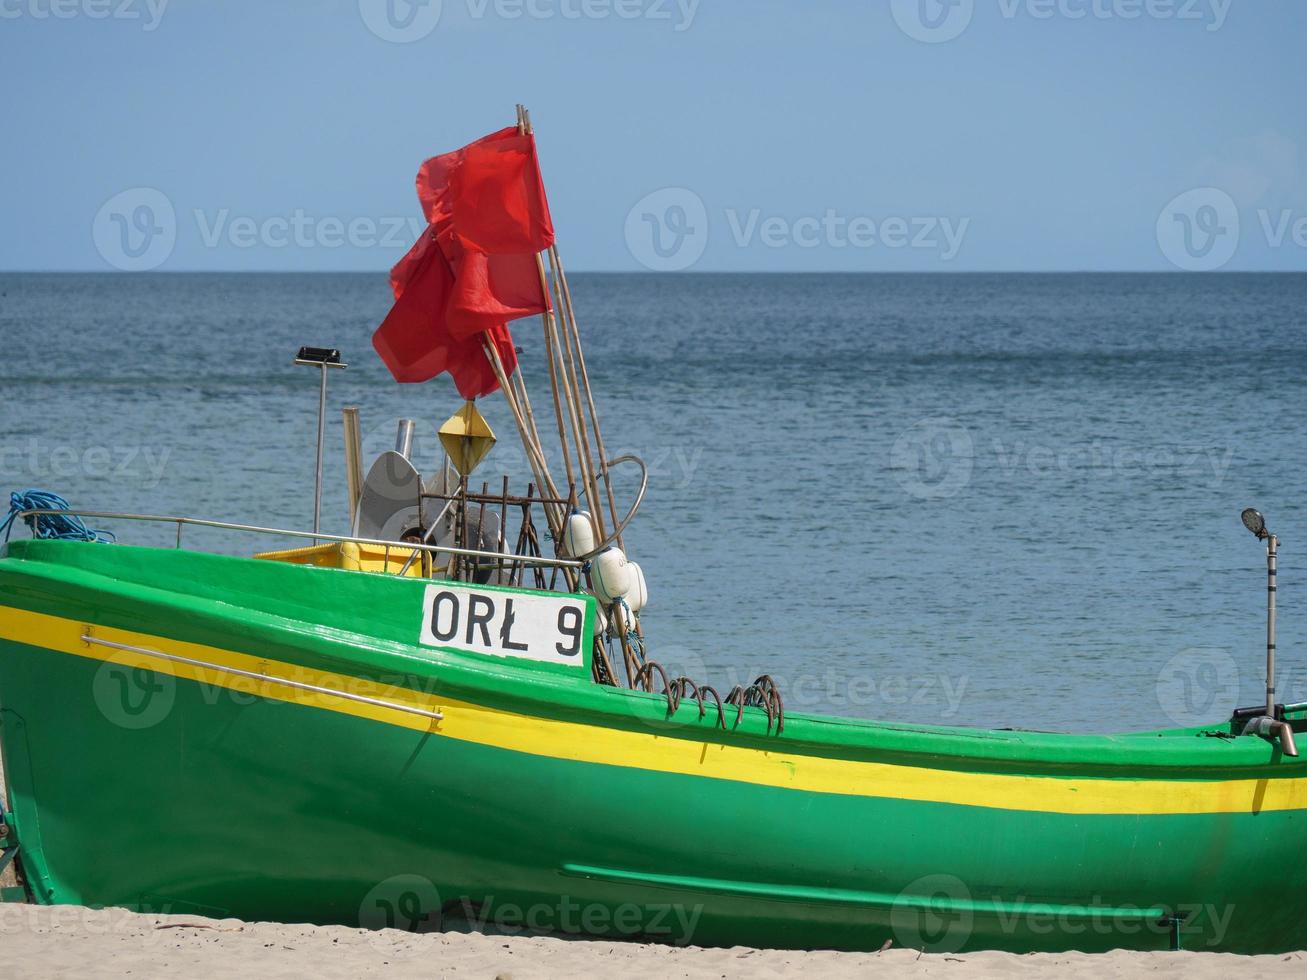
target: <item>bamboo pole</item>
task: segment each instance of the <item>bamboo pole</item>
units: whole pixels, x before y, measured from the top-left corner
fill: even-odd
[[[542,323],[554,409],[565,470],[569,484],[575,484],[575,479],[563,418],[563,411],[554,355],[553,332],[550,325],[552,314],[549,310],[542,315]],[[547,299],[549,292],[542,263],[538,254],[536,257],[542,292]]]
[[[538,452],[526,429],[526,424],[520,407],[517,402],[498,351],[489,338],[482,336],[483,349],[503,392],[523,444],[527,451],[529,465],[540,484],[552,497],[557,497],[558,493]],[[542,504],[552,532],[557,536],[561,535],[561,518],[552,505]]]
[[[523,407],[526,421],[537,452],[547,467],[548,461],[536,423],[525,380],[519,367],[515,369],[510,377],[519,405]]]
[[[561,452],[566,476],[569,484],[573,484],[575,480],[559,397],[559,391],[555,365],[552,353],[552,343],[550,325],[553,315],[550,309],[550,291],[542,259],[537,252],[535,259],[541,295],[546,307],[542,314],[542,330],[545,336],[547,360]],[[516,105],[518,133],[531,134],[527,111],[521,103]],[[526,385],[523,380],[523,392]],[[537,430],[537,443],[539,439]]]
[[[553,360],[549,356],[548,361],[555,413],[565,473],[570,484],[574,481],[571,460],[558,399],[558,392]],[[519,368],[514,372],[518,383],[519,399],[525,406],[540,457],[546,462],[543,447],[535,421],[524,376]],[[541,257],[537,253],[535,257],[542,298],[546,307],[542,314],[542,324],[546,339],[547,356],[549,344],[549,325],[551,318],[549,291]],[[519,103],[516,107],[516,126],[520,134],[530,134],[529,123],[525,106]]]
[[[570,347],[558,330],[556,318],[551,318],[547,328],[550,332],[552,340],[551,346],[557,357],[567,406],[567,412],[575,442],[577,463],[581,473],[581,483],[597,534],[601,540],[606,535],[605,524],[597,490],[597,482],[589,449],[588,436],[585,426],[575,379],[569,371],[570,358]]]
[[[596,468],[590,452],[589,432],[586,431],[586,451],[591,469],[595,474],[597,492],[599,476],[603,477],[607,491],[608,504],[614,528],[620,523],[610,480],[591,387],[589,381],[568,288],[556,247],[551,245],[549,251],[551,268],[558,296],[569,360],[575,380],[578,404],[580,400],[580,392],[584,390],[600,466]],[[583,418],[582,429],[586,429]]]
[[[560,257],[555,246],[551,246],[549,252],[555,287],[559,294],[559,305],[565,325],[570,327],[568,341],[570,350],[574,343],[580,375],[579,380],[586,393],[590,415],[593,426],[608,501],[615,528],[620,524],[601,434],[598,427],[598,417],[589,380],[570,294]],[[625,615],[615,605],[614,614],[620,633],[624,654],[629,658],[633,658],[625,626]],[[643,640],[642,628],[637,616],[633,625],[635,634]],[[618,546],[626,550],[620,532],[617,536]],[[589,447],[587,442],[587,459]]]
[[[606,534],[602,510],[598,495],[598,483],[590,453],[588,439],[575,380],[567,374],[567,361],[570,357],[570,347],[557,329],[557,317],[550,310],[541,315],[546,337],[546,350],[550,371],[550,377],[560,441],[569,483],[574,480],[560,401],[566,403],[567,413],[576,447],[577,464],[581,471],[581,484],[600,539]],[[534,135],[529,113],[523,105],[517,104],[517,126],[520,133]],[[547,302],[551,291],[543,260],[537,253],[536,262],[540,287]],[[555,281],[555,289],[558,293],[557,310],[562,313],[562,293]],[[563,376],[561,393],[558,376],[560,367]],[[562,351],[567,351],[567,360],[562,355]]]
[[[557,247],[552,244],[548,251],[554,276],[560,285],[564,302],[563,313],[576,349],[581,381],[585,392],[599,460],[600,472],[603,478],[614,528],[620,523],[610,476],[607,454],[600,427],[596,406],[585,360],[569,286]],[[620,532],[617,538],[619,546],[624,547]]]
[[[506,400],[527,452],[528,460],[545,490],[555,499],[560,495],[549,474],[542,455],[529,439],[526,432],[524,418],[511,389],[503,363],[498,351],[488,337],[483,337],[483,349],[501,387],[504,391]],[[554,540],[561,542],[565,515],[556,505],[542,501],[542,506]],[[563,573],[570,590],[575,590],[579,582],[579,571],[568,567]]]
[[[536,439],[536,447],[540,453],[541,459],[548,463],[540,433],[536,426],[536,414],[531,405],[531,395],[527,387],[527,381],[520,366],[514,372],[514,379],[518,389],[518,400],[527,412],[527,421],[531,422],[531,433]],[[558,417],[558,435],[562,442],[563,468],[567,475],[567,481],[572,482],[571,455],[567,450],[567,441],[563,439],[562,418]],[[540,278],[540,295],[545,302],[545,306],[549,307],[549,287],[545,280],[544,267],[537,252],[536,259],[536,272]],[[518,102],[518,133],[527,133],[527,108]],[[548,318],[550,311],[546,308],[541,315],[541,319]],[[553,369],[553,363],[550,363],[550,373]]]
[[[528,462],[535,477],[552,497],[557,497],[557,490],[543,464],[542,456],[530,437],[523,414],[504,369],[503,362],[493,344],[487,340],[483,340],[483,349],[500,386],[527,454]],[[545,507],[547,517],[553,513],[549,507]]]

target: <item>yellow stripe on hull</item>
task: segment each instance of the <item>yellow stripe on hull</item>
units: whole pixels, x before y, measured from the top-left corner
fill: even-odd
[[[412,690],[191,643],[0,606],[0,638],[46,650],[161,672],[204,684],[535,756],[739,782],[799,791],[1062,814],[1105,815],[1214,814],[1307,809],[1307,778],[1208,780],[1161,780],[1070,778],[978,773],[836,759],[700,741],[529,716],[422,694]],[[440,720],[326,693],[312,692],[84,642],[88,628],[93,638],[174,656],[443,714]]]

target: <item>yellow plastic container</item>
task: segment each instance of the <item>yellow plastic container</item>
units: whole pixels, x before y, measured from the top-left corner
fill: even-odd
[[[387,574],[399,574],[414,549],[397,544],[388,547],[347,542],[332,542],[320,545],[295,549],[255,553],[254,558],[299,564]],[[408,577],[424,577],[428,574],[429,558],[424,553],[404,574]]]

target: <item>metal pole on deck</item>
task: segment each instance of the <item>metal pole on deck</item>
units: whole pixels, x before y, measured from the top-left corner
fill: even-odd
[[[342,409],[346,467],[349,522],[349,533],[353,535],[356,531],[356,518],[364,480],[362,465],[362,444],[359,411],[358,406],[348,406]]]
[[[1275,676],[1276,630],[1277,554],[1278,540],[1276,535],[1270,533],[1267,538],[1267,573],[1268,579],[1267,590],[1267,665],[1266,680],[1267,716],[1274,717],[1275,712]]]
[[[1241,519],[1245,527],[1259,539],[1266,542],[1267,568],[1267,642],[1266,665],[1266,717],[1275,720],[1275,677],[1277,564],[1278,537],[1267,529],[1263,515],[1254,508],[1247,508],[1241,514]]]
[[[336,349],[322,348],[305,346],[301,347],[294,360],[294,364],[319,367],[321,373],[320,382],[316,458],[313,531],[316,535],[320,530],[321,502],[324,454],[325,446],[325,424],[327,381],[327,368],[345,369],[347,365],[342,361],[340,351]]]

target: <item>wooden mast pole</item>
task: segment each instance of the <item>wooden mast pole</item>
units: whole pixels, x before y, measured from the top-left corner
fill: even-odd
[[[557,427],[565,473],[569,485],[576,485],[562,414],[556,370],[552,352],[552,343],[550,325],[553,315],[547,307],[542,313],[542,329],[545,336],[547,359]],[[550,292],[542,259],[537,252],[535,259],[541,293],[548,307]],[[525,107],[521,104],[516,105],[518,131],[523,135],[529,132]],[[526,386],[519,367],[516,373],[524,394]],[[536,436],[539,444],[538,430]]]
[[[614,527],[620,523],[610,476],[607,455],[600,428],[598,416],[581,343],[570,291],[560,257],[555,246],[550,246],[549,253],[552,271],[562,297],[565,322],[568,329],[570,342],[574,345],[581,384],[584,389],[599,461],[599,473],[603,478],[608,504]],[[619,546],[625,548],[620,532],[617,537]]]
[[[575,440],[578,464],[582,472],[585,493],[597,534],[601,539],[606,536],[605,520],[597,491],[598,486],[581,401],[574,360],[564,327],[560,330],[557,325],[559,321],[555,319],[552,324],[554,328],[553,346],[556,350],[568,400],[568,410]],[[555,278],[553,284],[561,313],[562,294],[558,282]]]
[[[545,313],[546,344],[558,358],[558,366],[562,375],[562,387],[576,448],[577,464],[581,471],[581,484],[587,500],[597,534],[602,538],[607,534],[598,492],[598,481],[593,462],[581,402],[578,377],[573,366],[569,372],[572,357],[565,324],[561,332],[558,327],[558,317],[565,316],[562,291],[555,280],[557,316]],[[533,134],[529,111],[519,104],[518,109],[518,129],[525,134]],[[543,260],[537,255],[537,268],[542,290],[547,297],[550,290]],[[558,391],[554,363],[551,358],[551,381],[555,383],[555,398],[557,406]],[[551,256],[555,251],[551,244],[550,250]],[[560,411],[559,423],[562,428]]]
[[[552,497],[557,498],[558,493],[538,448],[533,441],[521,408],[518,403],[498,351],[488,337],[482,337],[483,349],[502,390],[528,456],[528,462],[541,485]],[[557,537],[561,535],[562,515],[557,512],[557,504],[542,504],[552,533]]]

